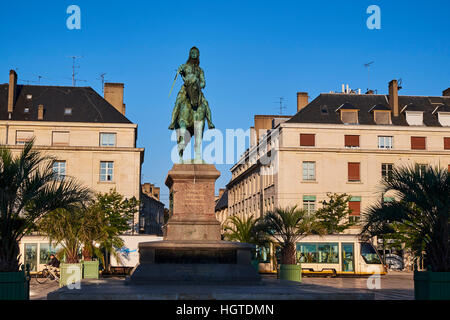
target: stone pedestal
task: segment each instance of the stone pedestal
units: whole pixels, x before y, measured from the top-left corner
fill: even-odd
[[[165,184],[170,188],[171,206],[171,215],[165,228],[163,241],[139,243],[139,249],[140,261],[127,280],[128,284],[214,284],[259,284],[261,280],[259,275],[251,263],[253,245],[235,242],[221,241],[221,227],[215,216],[214,207],[215,203],[214,198],[215,180],[221,175],[214,165],[206,164],[175,164],[168,174]]]
[[[165,227],[164,240],[206,240],[219,241],[221,238],[220,234],[221,227],[215,216],[214,205],[215,180],[220,176],[220,172],[212,164],[175,164],[169,172],[165,182],[170,191],[172,210],[170,219]]]

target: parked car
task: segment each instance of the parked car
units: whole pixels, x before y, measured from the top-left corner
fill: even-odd
[[[400,255],[390,254],[386,254],[386,264],[387,264],[389,269],[394,270],[403,270],[404,268],[404,263],[402,257],[398,256]]]

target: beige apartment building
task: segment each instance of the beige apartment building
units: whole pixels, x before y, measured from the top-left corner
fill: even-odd
[[[144,149],[136,147],[137,126],[125,117],[125,105],[123,101],[124,85],[119,83],[105,83],[103,98],[90,87],[37,86],[17,84],[17,73],[11,69],[8,84],[0,84],[0,144],[5,145],[16,154],[20,153],[23,144],[34,137],[36,149],[54,158],[53,169],[56,178],[61,179],[65,176],[72,176],[95,192],[106,192],[114,188],[126,198],[135,197],[140,200],[141,190],[141,168],[144,157]],[[139,212],[135,217],[131,233],[137,233],[139,229]],[[25,250],[32,252],[34,248],[26,249],[22,248],[22,256]]]
[[[450,170],[450,89],[446,89],[441,96],[399,96],[397,80],[389,82],[389,94],[383,95],[350,93],[346,91],[339,93],[323,93],[308,104],[307,93],[298,93],[297,114],[287,119],[272,116],[272,127],[256,124],[259,116],[255,116],[255,125],[250,147],[231,169],[232,177],[228,185],[228,214],[251,215],[258,217],[275,208],[296,205],[312,212],[318,208],[322,200],[327,199],[327,193],[346,193],[352,196],[349,206],[353,211],[349,219],[358,221],[366,208],[377,201],[391,201],[393,197],[380,191],[380,182],[389,175],[394,166],[412,164],[437,166]],[[354,227],[348,233],[357,233],[360,228]]]

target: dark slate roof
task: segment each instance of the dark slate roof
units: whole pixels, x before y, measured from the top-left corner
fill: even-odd
[[[305,107],[285,123],[312,123],[335,124],[343,124],[340,118],[339,111],[335,112],[338,108],[347,103],[359,108],[358,117],[358,121],[360,125],[377,125],[374,121],[371,109],[379,105],[389,106],[388,96],[383,95],[328,93],[322,93]],[[440,105],[445,105],[445,111],[450,104],[450,97],[404,96],[399,96],[399,112],[406,106],[411,104],[424,111],[423,121],[425,126],[437,127],[441,126],[436,115],[431,113]],[[392,124],[399,126],[408,126],[404,111],[397,117],[392,117]]]
[[[344,110],[357,110],[361,109],[357,106],[354,106],[354,105],[347,101],[348,102],[343,103],[340,107],[339,105],[339,108],[335,111],[343,109]]]
[[[450,112],[450,105],[440,105],[436,108],[435,113],[438,112]]]
[[[420,111],[424,112],[427,111],[427,106],[421,105],[423,106],[419,106],[411,103],[411,104],[406,105],[401,111],[403,112],[406,111]],[[433,110],[434,112],[434,109]]]
[[[11,120],[26,121],[38,121],[38,105],[44,105],[44,116],[42,121],[69,122],[119,123],[132,123],[95,91],[90,87],[74,87],[52,86],[17,85],[16,101],[13,112],[11,116]],[[8,120],[7,104],[8,98],[8,84],[0,84],[0,120]],[[72,108],[72,115],[66,115],[64,113],[65,108]],[[32,95],[32,99],[28,100],[26,95]],[[24,108],[29,108],[29,113],[24,112]]]
[[[369,110],[369,112],[378,111],[389,111],[391,110],[389,106],[385,104],[378,104],[374,106]]]
[[[221,210],[228,207],[228,190],[225,190],[224,192],[217,202],[215,206],[215,211]]]

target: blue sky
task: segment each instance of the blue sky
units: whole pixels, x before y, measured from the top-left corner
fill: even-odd
[[[176,94],[182,82],[177,82],[171,97],[167,98],[177,66],[186,61],[189,48],[195,45],[200,49],[200,61],[206,77],[205,95],[211,106],[214,124],[219,129],[247,128],[252,125],[254,114],[277,114],[277,97],[284,97],[286,106],[285,114],[294,114],[296,109],[296,91],[307,91],[312,99],[322,92],[339,91],[342,83],[348,83],[352,89],[367,89],[367,71],[362,64],[375,60],[370,70],[371,88],[386,94],[388,82],[396,77],[403,80],[402,95],[441,95],[442,90],[450,86],[450,42],[448,36],[450,29],[450,1],[364,1],[233,1],[174,1],[59,1],[2,1],[0,5],[0,83],[7,82],[9,69],[17,69],[20,83],[37,80],[42,75],[41,84],[52,85],[71,85],[72,62],[69,56],[83,56],[78,62],[78,85],[92,87],[101,94],[100,73],[106,73],[106,81],[125,83],[126,116],[138,125],[138,146],[146,148],[143,169],[143,181],[155,183],[161,187],[162,200],[167,204],[168,190],[164,184],[166,173],[172,166],[170,152],[174,144],[170,139],[171,131],[167,130]],[[81,7],[81,30],[69,30],[66,26],[66,9],[71,3]],[[369,30],[366,25],[368,5],[377,4],[381,10],[381,30]],[[217,165],[222,174],[216,184],[216,189],[225,185],[230,179],[229,165]]]

